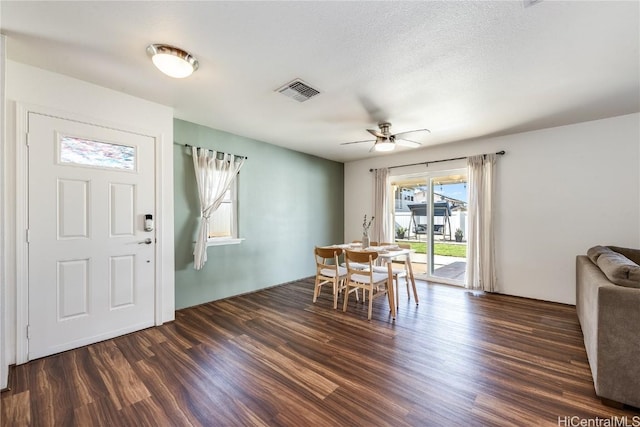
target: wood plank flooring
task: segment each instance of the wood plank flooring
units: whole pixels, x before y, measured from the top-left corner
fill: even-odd
[[[175,322],[31,362],[14,368],[9,391],[1,393],[1,426],[463,426],[557,426],[562,419],[582,420],[614,417],[640,421],[640,412],[632,408],[614,409],[603,405],[595,396],[575,307],[507,296],[473,293],[457,288],[418,282],[420,306],[402,296],[397,320],[389,319],[386,299],[374,300],[373,321],[366,321],[367,306],[352,299],[346,314],[332,309],[332,299],[326,289],[312,305],[313,279],[306,279],[254,293],[178,311]]]

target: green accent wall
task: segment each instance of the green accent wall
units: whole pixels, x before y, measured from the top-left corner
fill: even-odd
[[[249,157],[240,172],[238,200],[240,237],[245,239],[241,244],[207,247],[208,260],[202,270],[196,271],[193,267],[193,246],[199,218],[199,203],[190,150],[174,144],[175,274],[176,309],[178,309],[253,291],[314,275],[316,270],[313,255],[314,246],[341,242],[344,234],[344,165],[342,164],[181,120],[174,119],[174,142],[181,144],[188,144]]]

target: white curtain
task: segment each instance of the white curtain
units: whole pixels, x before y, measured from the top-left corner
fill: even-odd
[[[220,205],[227,190],[228,190],[244,162],[244,157],[235,156],[210,150],[192,147],[192,155],[199,196],[201,214],[194,252],[194,268],[199,271],[207,261],[207,242],[209,234],[209,221],[212,214]]]
[[[497,283],[495,267],[494,228],[494,180],[497,156],[493,154],[473,156],[468,158],[468,178],[469,192],[468,221],[469,229],[467,235],[468,239],[467,274],[466,287],[469,288],[493,292],[497,290]]]
[[[374,186],[374,215],[375,219],[373,225],[373,233],[371,237],[371,241],[376,241],[380,243],[385,242],[393,242],[394,235],[393,234],[392,219],[389,210],[389,168],[383,168],[374,170],[375,181]]]

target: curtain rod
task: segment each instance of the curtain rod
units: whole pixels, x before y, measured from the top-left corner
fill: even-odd
[[[386,169],[390,169],[404,167],[419,165],[425,165],[427,168],[430,163],[448,162],[446,161],[449,161],[466,159],[470,156],[463,156],[465,157],[460,157],[445,159],[431,161],[400,165],[392,166],[391,166]],[[497,155],[504,155],[506,152],[502,150],[495,153]],[[369,169],[370,173],[377,169]],[[484,157],[487,154],[483,154]]]
[[[216,150],[204,147],[198,146],[194,146],[189,144],[185,144],[179,143],[176,141],[174,141],[174,145],[182,146],[188,148],[195,147],[199,149],[203,149],[211,151],[218,151]],[[239,157],[243,157],[244,159],[248,159],[248,157],[247,156],[239,155],[235,155],[234,153],[234,156]],[[230,153],[225,153],[228,154],[232,154]]]

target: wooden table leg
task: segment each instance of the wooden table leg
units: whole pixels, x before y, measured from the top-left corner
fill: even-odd
[[[388,285],[387,292],[389,303],[391,310],[392,318],[395,319],[396,317],[396,304],[395,299],[394,284],[392,266],[392,262],[387,262],[388,270]]]
[[[406,265],[408,270],[408,275],[407,280],[409,280],[410,279],[416,304],[420,303],[419,302],[415,280],[412,268],[412,266],[410,258],[410,253],[406,255],[405,262]]]

